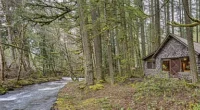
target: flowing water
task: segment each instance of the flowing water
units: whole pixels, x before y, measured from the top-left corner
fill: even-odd
[[[0,110],[50,110],[50,109],[55,101],[59,90],[63,87],[66,83],[71,81],[71,78],[63,78],[62,80],[58,81],[50,82],[39,84],[32,85],[17,89],[13,91],[9,91],[8,93],[4,95],[0,95]]]

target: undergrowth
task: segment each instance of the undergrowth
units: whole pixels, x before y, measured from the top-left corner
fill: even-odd
[[[200,110],[200,104],[195,104],[189,108],[193,109],[191,110]]]
[[[85,86],[83,82],[76,82],[68,83],[60,92],[58,96],[56,109],[57,108],[60,110],[77,110],[75,109],[82,110],[200,110],[200,89],[198,84],[191,84],[184,80],[166,78],[162,76],[162,78],[156,77],[147,78],[138,81],[137,78],[132,78],[133,82],[126,83],[127,77],[116,78],[118,83],[112,86],[108,83],[104,83],[98,84],[91,86]]]
[[[0,87],[0,95],[2,95],[6,93],[7,91],[7,89],[1,86]]]
[[[192,89],[198,88],[199,87],[194,84],[189,83],[184,80],[171,79],[163,78],[151,78],[147,79],[142,82],[140,82],[132,84],[130,85],[136,89],[136,94],[134,95],[139,95],[144,96],[149,95],[147,96],[162,95],[169,95],[177,93],[183,91],[188,92]]]
[[[102,84],[96,84],[88,87],[91,89],[94,90],[100,90],[104,88],[104,85]]]
[[[174,106],[174,108],[179,109],[199,110],[200,110],[200,105],[198,105],[200,96],[200,90],[198,85],[190,83],[184,80],[180,80],[171,78],[148,78],[143,81],[144,82],[139,82],[131,84],[131,85],[135,90],[135,92],[133,96],[134,97],[133,99],[136,103],[136,104],[140,105],[141,103],[145,103],[146,107],[149,109],[160,109],[164,106],[165,106],[164,109],[167,105],[168,107],[170,104]],[[181,108],[176,108],[176,107],[180,107]],[[164,105],[163,106],[159,106],[162,105]]]

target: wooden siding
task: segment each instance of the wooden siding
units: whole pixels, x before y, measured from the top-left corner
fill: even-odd
[[[197,64],[198,73],[200,73],[200,55],[198,56],[196,56]]]
[[[162,64],[162,59],[167,58],[177,58],[184,57],[188,56],[188,51],[187,47],[182,44],[176,40],[174,39],[170,39],[165,45],[159,52],[156,57],[156,70],[158,71],[162,71],[161,62]]]
[[[168,35],[166,39],[163,42],[159,49],[156,50],[154,54],[151,54],[147,57],[145,57],[144,62],[144,71],[146,75],[156,75],[154,74],[160,75],[157,73],[163,73],[167,75],[168,72],[163,72],[162,69],[162,61],[163,59],[167,59],[180,58],[187,57],[189,56],[188,51],[187,44],[187,40],[183,38],[174,36],[172,35]],[[197,69],[200,76],[200,43],[194,43],[194,44],[196,55]],[[153,58],[155,59],[156,67],[155,69],[148,69],[147,66],[147,62],[149,59],[153,59]],[[178,72],[180,76],[187,77],[191,77],[190,72],[191,71],[186,71],[188,72]]]
[[[184,45],[175,39],[173,38],[171,38],[163,47],[158,53],[155,57],[156,59],[155,58],[156,64],[156,69],[152,70],[153,69],[148,69],[146,68],[147,64],[147,60],[145,60],[145,74],[147,75],[161,73],[162,71],[162,66],[161,68],[162,60],[162,59],[171,58],[176,58],[187,57],[188,55],[188,48]],[[200,62],[198,63],[198,67],[200,71]],[[198,56],[197,61],[199,61],[200,61],[200,57],[199,58]]]
[[[145,75],[153,75],[159,72],[156,71],[156,69],[148,69],[147,66],[147,61],[145,61],[144,64],[144,71]],[[155,65],[157,65],[156,63]]]

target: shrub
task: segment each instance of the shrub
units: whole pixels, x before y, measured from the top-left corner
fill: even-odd
[[[125,75],[126,76],[117,76],[115,77],[115,81],[118,82],[122,83],[126,81],[127,78],[128,80],[129,76]]]
[[[30,85],[34,83],[33,82],[28,80],[27,80],[23,79],[25,80],[20,80],[16,83],[22,86],[26,85]]]
[[[1,86],[0,87],[0,95],[2,95],[6,93],[7,91],[7,89]]]
[[[88,87],[91,89],[94,90],[100,90],[104,88],[105,87],[101,84],[96,84]]]
[[[193,110],[200,110],[200,104],[195,104],[191,107],[192,109]]]
[[[158,95],[156,96],[164,95],[168,95],[168,96],[172,94],[178,93],[179,92],[184,91],[186,92],[191,90],[191,88],[197,88],[197,86],[193,84],[187,83],[186,81],[182,80],[173,79],[165,78],[148,78],[150,79],[145,79],[145,81],[132,84],[130,85],[136,89],[136,93],[135,96],[139,96],[143,97],[148,96],[153,96]]]

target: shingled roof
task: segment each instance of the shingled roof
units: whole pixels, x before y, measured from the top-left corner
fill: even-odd
[[[171,38],[174,38],[175,39],[187,47],[188,47],[188,44],[186,39],[173,34],[168,34],[167,36],[163,41],[160,46],[155,52],[151,53],[142,59],[144,60],[152,56],[153,57],[155,57],[159,52]],[[198,43],[194,42],[194,49],[196,54],[200,55],[200,43]]]
[[[181,37],[179,37],[174,35],[170,35],[176,39],[177,37],[177,41],[178,40],[183,43],[186,44],[184,45],[188,47],[188,45],[187,40]],[[194,49],[197,54],[200,54],[200,43],[198,43],[194,42]]]

